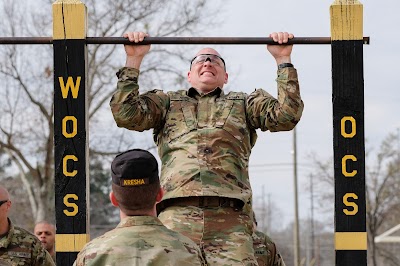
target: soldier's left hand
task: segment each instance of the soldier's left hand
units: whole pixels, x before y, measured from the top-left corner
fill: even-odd
[[[285,32],[274,32],[269,35],[275,42],[279,44],[280,45],[275,45],[271,44],[266,46],[268,50],[277,61],[282,61],[289,62],[291,53],[292,51],[293,45],[283,45],[286,43],[295,36],[291,33]]]

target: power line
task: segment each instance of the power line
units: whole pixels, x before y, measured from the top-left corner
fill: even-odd
[[[271,166],[289,166],[293,167],[293,163],[281,162],[279,163],[269,163],[257,164],[253,164],[249,165],[249,168],[268,167]],[[316,167],[313,164],[309,163],[297,163],[298,166],[306,167],[310,167],[311,168]]]

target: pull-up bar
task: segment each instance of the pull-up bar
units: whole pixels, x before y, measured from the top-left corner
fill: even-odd
[[[240,45],[276,44],[271,37],[146,37],[144,41],[140,42],[139,44],[192,44],[217,44]],[[0,45],[29,44],[53,44],[53,37],[0,37]],[[86,37],[86,44],[134,44],[127,39],[122,37]],[[295,37],[289,40],[288,44],[331,44],[332,42],[330,37]],[[367,37],[363,37],[363,44],[369,44],[371,38]]]

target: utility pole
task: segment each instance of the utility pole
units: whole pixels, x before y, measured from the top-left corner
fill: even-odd
[[[298,207],[298,195],[297,182],[298,184],[297,177],[297,145],[296,128],[294,128],[293,131],[293,171],[294,177],[293,175],[294,183],[294,208],[295,213],[294,218],[294,266],[300,266],[300,247],[299,232],[299,228]]]
[[[311,225],[311,259],[315,259],[315,244],[314,223],[314,217],[313,215],[314,211],[314,207],[313,200],[314,202],[313,187],[313,176],[314,175],[310,174],[310,184],[311,204],[311,217],[310,221]]]
[[[264,185],[262,185],[262,223],[261,225],[262,231],[266,233],[267,232],[266,225],[266,217],[265,200],[265,192]]]
[[[266,233],[270,235],[272,230],[271,231],[272,225],[272,219],[271,221],[272,214],[271,199],[271,195],[272,194],[268,193],[268,197],[267,214],[267,228]]]
[[[397,152],[398,156],[398,160],[400,163],[400,127],[398,128],[397,129],[397,138],[398,150]]]

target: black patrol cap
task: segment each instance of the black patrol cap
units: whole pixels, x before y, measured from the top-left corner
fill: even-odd
[[[150,184],[157,182],[159,182],[158,167],[157,161],[153,155],[149,152],[145,150],[139,149],[132,149],[119,154],[116,156],[111,165],[111,169],[112,179],[113,183],[119,186],[124,187],[133,187]]]

